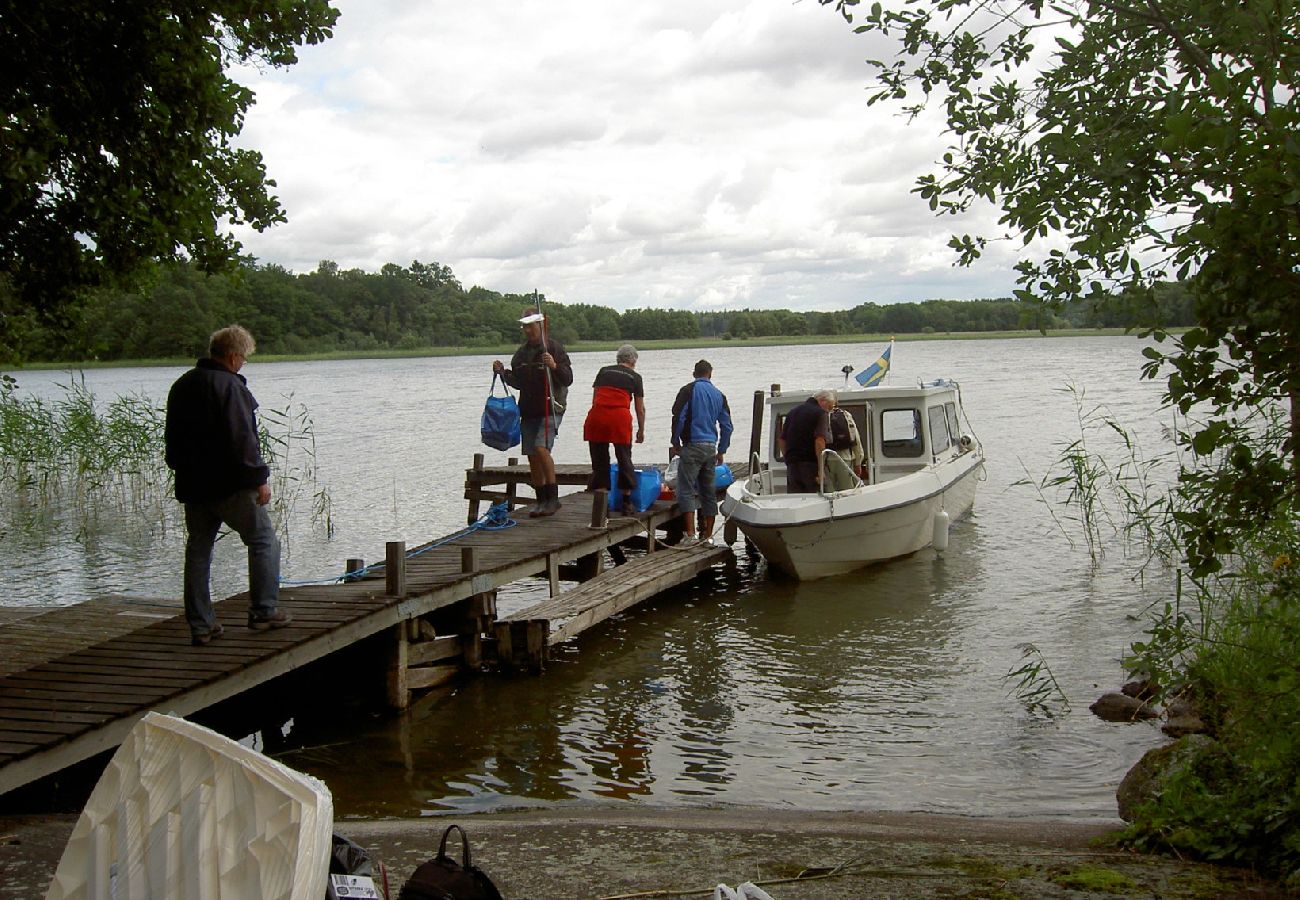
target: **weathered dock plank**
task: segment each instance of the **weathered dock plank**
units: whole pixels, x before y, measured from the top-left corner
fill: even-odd
[[[39,662],[58,657],[114,637],[132,632],[152,622],[171,618],[181,611],[181,601],[110,595],[96,599],[94,603],[48,608],[14,607],[0,608],[4,615],[0,615],[0,678]]]
[[[730,555],[726,548],[703,545],[696,545],[688,549],[671,549],[630,561],[624,565],[606,571],[592,580],[550,599],[502,617],[504,621],[548,620],[548,642],[550,646],[570,640],[588,628],[636,605],[668,588],[681,584]]]

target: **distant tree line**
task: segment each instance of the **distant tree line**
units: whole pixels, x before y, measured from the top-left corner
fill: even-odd
[[[261,352],[283,354],[513,345],[518,339],[520,310],[534,301],[531,294],[504,294],[479,287],[464,288],[448,266],[415,262],[404,268],[390,263],[374,274],[324,261],[312,273],[295,274],[282,267],[246,261],[232,274],[206,274],[188,261],[161,265],[141,290],[92,289],[54,321],[10,306],[9,331],[18,338],[19,357],[31,360],[102,360],[185,357],[201,353],[212,330],[236,321],[253,331]],[[1149,296],[1122,303],[1079,304],[1050,314],[1012,299],[923,301],[888,304],[864,303],[844,311],[745,310],[708,312],[650,308],[619,311],[595,304],[550,302],[541,295],[554,335],[565,343],[711,338],[720,340],[809,335],[981,332],[1040,328],[1174,326],[1192,323],[1187,293],[1177,285],[1161,285]],[[4,285],[0,282],[0,308],[4,307]]]

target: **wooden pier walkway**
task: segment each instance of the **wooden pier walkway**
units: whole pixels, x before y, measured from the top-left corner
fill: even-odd
[[[531,519],[520,509],[510,515],[516,525],[502,530],[469,530],[452,540],[443,537],[408,551],[400,544],[389,543],[387,563],[366,568],[363,578],[339,583],[281,588],[281,605],[295,617],[288,628],[257,633],[246,628],[247,600],[243,593],[216,603],[225,634],[205,647],[192,647],[179,602],[109,598],[68,608],[0,609],[0,795],[117,746],[140,717],[151,710],[187,716],[375,634],[391,633],[385,664],[390,704],[405,707],[413,690],[433,686],[489,660],[538,669],[545,657],[545,647],[701,571],[730,554],[722,547],[658,550],[657,530],[671,530],[681,514],[674,503],[658,502],[642,514],[599,521],[591,493],[564,496],[564,506],[554,517]],[[498,587],[538,574],[547,577],[553,600],[574,594],[569,608],[543,603],[498,621],[495,602]],[[483,484],[501,484],[509,496],[527,475],[526,465],[485,469],[478,459],[467,475],[466,494],[476,515],[476,502],[491,499]],[[650,556],[602,573],[602,551],[621,561],[623,544],[644,546]],[[559,593],[561,570],[569,567],[590,583]],[[589,468],[564,466],[566,483],[573,484]]]

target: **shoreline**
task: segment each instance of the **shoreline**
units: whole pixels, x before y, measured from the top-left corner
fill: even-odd
[[[790,335],[755,338],[723,340],[718,337],[652,340],[635,343],[639,351],[674,349],[706,349],[728,347],[773,347],[803,345],[905,342],[938,340],[945,341],[1087,337],[1137,336],[1137,331],[1119,328],[1049,330],[1045,333],[1035,330],[917,334]],[[518,347],[514,344],[476,347],[429,347],[410,349],[339,351],[297,354],[258,354],[255,361],[260,364],[345,360],[412,359],[510,354]],[[175,366],[192,366],[194,357],[172,357],[143,359],[61,361],[34,361],[15,367],[0,367],[0,371],[36,371]],[[571,352],[607,352],[615,350],[627,340],[611,341],[582,341],[566,347]]]
[[[962,817],[927,813],[803,811],[754,808],[677,808],[583,806],[412,819],[335,819],[334,831],[355,841],[386,867],[392,898],[415,866],[435,855],[443,829],[455,822],[469,834],[474,863],[488,873],[505,897],[559,900],[566,898],[709,897],[717,883],[755,882],[778,900],[829,900],[850,897],[1094,897],[1113,896],[1179,898],[1234,895],[1248,891],[1252,897],[1283,897],[1287,894],[1247,872],[1117,850],[1107,842],[1122,822]],[[76,819],[75,815],[0,817],[0,891],[13,900],[43,896]]]

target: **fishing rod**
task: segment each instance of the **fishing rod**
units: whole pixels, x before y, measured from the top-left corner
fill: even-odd
[[[543,362],[543,370],[545,378],[545,393],[544,436],[549,444],[551,432],[551,419],[555,407],[561,406],[554,398],[554,392],[550,367]],[[549,352],[546,317],[542,309],[539,290],[534,289],[534,305],[540,318],[543,356]],[[563,412],[562,406],[559,411]]]

